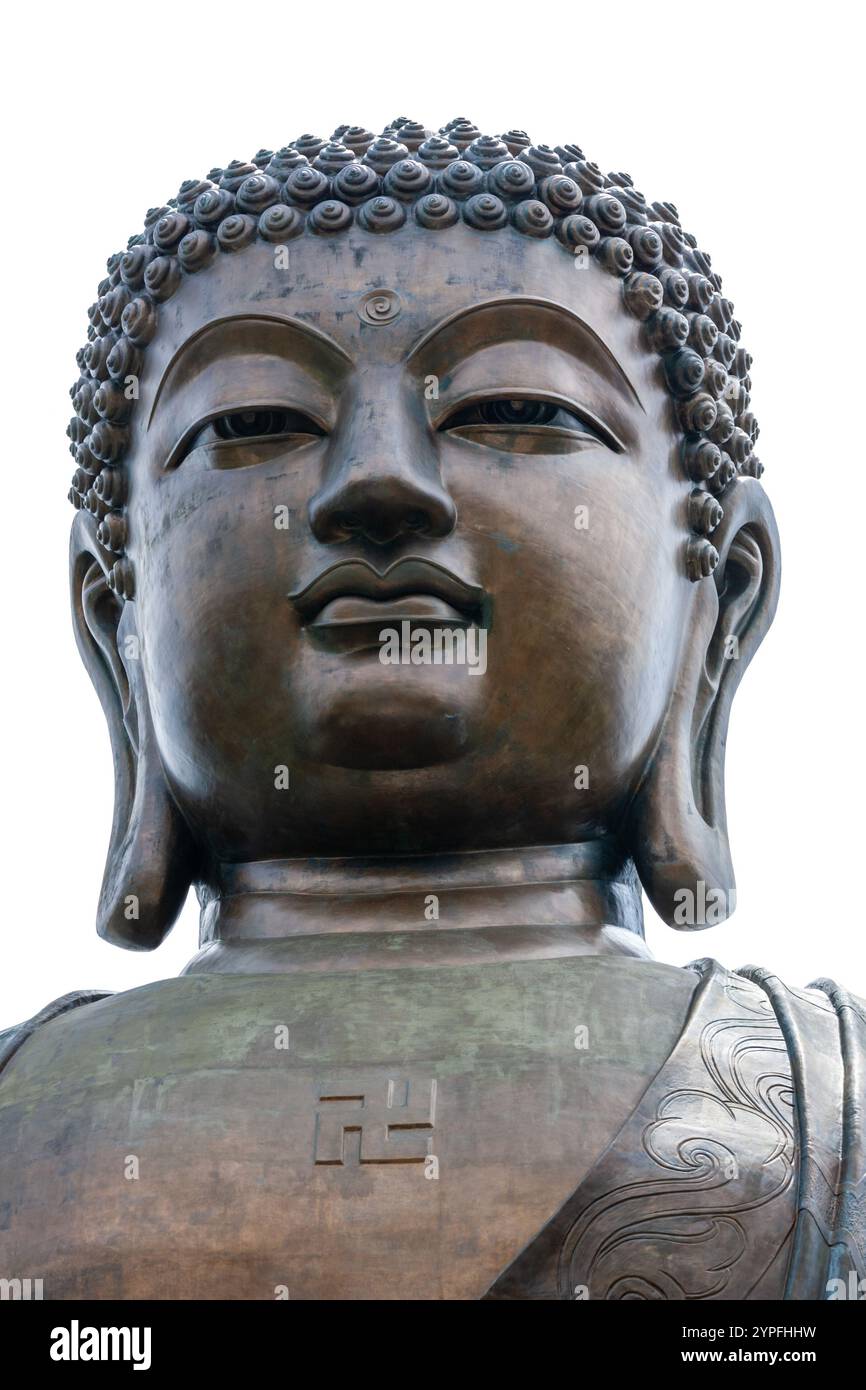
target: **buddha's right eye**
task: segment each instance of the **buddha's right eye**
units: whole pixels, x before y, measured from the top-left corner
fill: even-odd
[[[186,442],[179,445],[167,463],[168,468],[177,466],[197,450],[206,450],[206,466],[214,468],[243,468],[273,457],[274,448],[289,450],[302,447],[313,440],[325,437],[327,432],[318,422],[302,411],[285,407],[263,407],[237,411],[214,417],[187,435]]]
[[[217,436],[224,440],[247,440],[258,438],[301,434],[321,437],[325,433],[318,424],[302,412],[288,409],[247,410],[219,417],[211,422]]]

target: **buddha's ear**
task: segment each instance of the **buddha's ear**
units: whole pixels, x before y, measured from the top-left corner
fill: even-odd
[[[753,478],[738,478],[723,496],[724,518],[712,539],[720,558],[713,575],[693,584],[694,605],[685,638],[680,673],[653,760],[632,804],[626,835],[642,884],[655,910],[671,926],[692,930],[715,925],[734,912],[735,882],[727,831],[724,789],[725,748],[731,703],[740,679],[773,620],[778,597],[780,562],[778,535],[772,509],[761,484]]]
[[[195,873],[196,855],[193,839],[167,787],[153,731],[144,679],[135,603],[121,598],[109,587],[108,575],[116,558],[99,543],[94,516],[81,510],[73,523],[70,552],[71,601],[77,645],[103,707],[110,731],[115,781],[114,813],[107,859],[97,913],[97,930],[104,939],[130,949],[152,950],[164,939],[180,912]]]

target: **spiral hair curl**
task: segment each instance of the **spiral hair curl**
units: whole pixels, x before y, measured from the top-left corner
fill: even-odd
[[[626,308],[643,323],[647,347],[660,356],[683,436],[682,464],[690,485],[686,571],[693,581],[709,576],[720,558],[709,537],[722,520],[724,491],[739,474],[759,478],[764,469],[753,451],[759,428],[750,408],[750,356],[739,344],[741,328],[710,259],[682,229],[676,207],[667,201],[649,204],[626,173],[603,173],[576,145],[538,146],[520,129],[489,137],[462,116],[435,132],[401,116],[378,137],[360,126],[339,126],[328,142],[307,133],[276,152],[261,149],[250,162],[234,161],[201,179],[186,180],[167,205],[147,211],[143,233],[130,238],[126,251],[112,255],[89,315],[88,341],[76,356],[80,375],[70,391],[75,413],[66,431],[76,466],[68,499],[97,517],[99,543],[117,556],[107,581],[120,598],[133,598],[134,581],[126,550],[124,459],[132,407],[125,385],[140,372],[143,351],[155,336],[159,306],[176,293],[186,275],[200,272],[219,254],[238,251],[258,238],[275,245],[305,233],[328,237],[355,223],[373,235],[396,231],[409,220],[426,229],[442,230],[460,221],[482,233],[509,227],[533,238],[555,237],[572,256],[592,257],[621,280]]]

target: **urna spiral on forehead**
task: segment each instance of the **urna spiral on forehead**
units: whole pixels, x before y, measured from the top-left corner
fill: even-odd
[[[536,145],[521,129],[487,136],[465,118],[454,119],[436,133],[407,118],[398,118],[378,137],[360,126],[338,126],[328,141],[306,133],[277,151],[259,150],[249,162],[235,160],[200,179],[188,179],[165,205],[149,209],[142,232],[131,237],[126,251],[112,254],[89,316],[88,343],[76,354],[80,375],[70,391],[75,412],[67,431],[76,466],[68,498],[99,518],[98,541],[118,557],[110,576],[111,587],[124,599],[134,595],[134,577],[124,554],[128,540],[123,467],[135,405],[126,384],[140,372],[143,354],[159,328],[160,306],[181,290],[185,277],[205,271],[216,256],[238,252],[257,239],[279,246],[298,236],[334,237],[354,224],[370,235],[397,234],[409,224],[444,234],[459,221],[483,234],[516,234],[558,243],[557,252],[591,260],[622,280],[623,306],[643,323],[647,350],[658,355],[682,437],[683,480],[689,489],[686,564],[690,579],[709,577],[719,558],[709,537],[722,520],[725,490],[739,474],[759,477],[764,469],[753,451],[759,428],[750,407],[750,356],[740,344],[741,326],[709,257],[682,226],[674,203],[648,201],[625,172],[604,174],[576,144]]]

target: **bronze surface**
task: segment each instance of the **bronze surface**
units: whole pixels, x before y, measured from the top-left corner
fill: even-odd
[[[576,147],[534,147],[520,131],[487,138],[460,120],[436,135],[405,121],[378,139],[354,127],[191,180],[108,267],[74,389],[71,589],[76,638],[110,726],[117,798],[96,927],[111,942],[142,951],[160,945],[193,886],[201,904],[200,948],[181,978],[110,997],[71,995],[0,1039],[0,1275],[43,1277],[48,1298],[826,1298],[829,1278],[863,1270],[863,1006],[827,982],[804,995],[753,969],[737,977],[708,962],[685,971],[651,961],[643,939],[641,889],[667,923],[690,931],[724,920],[736,903],[724,801],[724,757],[732,695],[774,616],[779,584],[779,537],[753,449],[750,361],[720,279],[670,204],[648,204],[625,174],[602,175]]]

